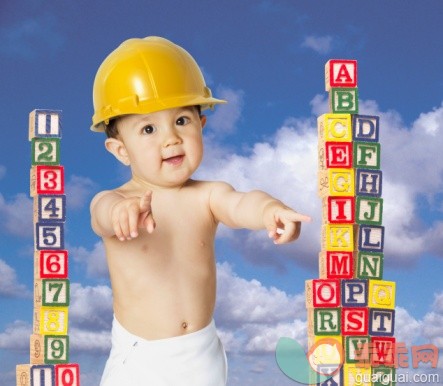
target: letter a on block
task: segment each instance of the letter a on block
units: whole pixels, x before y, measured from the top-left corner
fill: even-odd
[[[357,60],[331,59],[326,63],[325,68],[325,90],[328,91],[333,87],[357,87]]]

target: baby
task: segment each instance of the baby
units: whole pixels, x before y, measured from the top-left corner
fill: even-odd
[[[228,183],[190,179],[201,163],[203,155],[202,131],[207,121],[201,110],[226,101],[213,98],[194,59],[182,48],[163,38],[149,37],[144,39],[129,39],[108,56],[98,70],[94,84],[94,104],[93,131],[106,131],[105,148],[121,162],[131,168],[132,178],[119,188],[97,194],[91,202],[92,228],[104,241],[113,292],[114,320],[112,330],[112,348],[101,382],[102,386],[180,385],[205,386],[226,385],[227,377],[226,355],[217,335],[213,318],[216,290],[216,268],[214,252],[214,241],[218,223],[234,228],[265,229],[277,245],[296,240],[300,232],[300,222],[311,220],[308,216],[297,213],[266,193],[259,191],[237,192]]]

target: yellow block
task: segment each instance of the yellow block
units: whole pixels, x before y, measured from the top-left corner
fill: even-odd
[[[323,226],[322,249],[329,251],[353,251],[354,249],[353,224],[326,224]]]
[[[357,366],[359,365],[345,363],[343,366],[343,381],[344,379],[343,386],[372,386],[371,377],[371,367],[368,365],[367,367]]]
[[[41,307],[40,314],[40,334],[45,335],[67,335],[68,327],[68,307],[45,307]]]
[[[395,299],[396,283],[391,281],[377,280],[369,280],[369,288],[368,305],[369,307],[395,309]]]
[[[354,169],[336,168],[330,168],[319,172],[318,190],[321,197],[330,196],[355,196],[355,174]]]
[[[327,113],[329,114],[324,114],[318,117],[317,124],[318,122],[318,135],[320,140],[325,141],[348,142],[352,142],[352,131],[351,114],[335,114]]]

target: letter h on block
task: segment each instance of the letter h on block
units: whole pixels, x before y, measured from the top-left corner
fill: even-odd
[[[381,197],[382,193],[382,170],[376,170],[356,169],[356,174],[355,179],[356,183],[356,187],[355,191],[356,195],[368,196],[375,197]]]
[[[325,307],[334,308],[340,306],[340,280],[336,279],[314,279],[312,280],[308,280],[305,282],[306,302],[306,307],[308,308]]]

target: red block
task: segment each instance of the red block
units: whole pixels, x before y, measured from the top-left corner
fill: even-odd
[[[339,224],[353,224],[355,221],[355,197],[351,196],[328,196],[323,199],[323,217],[328,223]]]
[[[55,366],[55,386],[80,386],[80,373],[78,364],[60,364]]]
[[[352,142],[325,142],[325,148],[326,168],[351,168],[353,165],[353,147]]]
[[[340,280],[336,279],[315,279],[311,280],[306,280],[306,304],[307,308],[326,307],[340,307]]]
[[[342,325],[342,335],[348,335],[346,336],[355,335],[368,335],[368,308],[356,307],[354,308],[342,308],[342,319],[341,317]]]
[[[328,92],[330,88],[337,87],[342,87],[353,88],[357,87],[357,60],[331,59],[326,63],[325,68],[325,88]]]
[[[379,365],[388,366],[393,366],[395,359],[395,346],[396,342],[395,338],[391,337],[371,337],[371,365],[376,366],[381,366]]]

